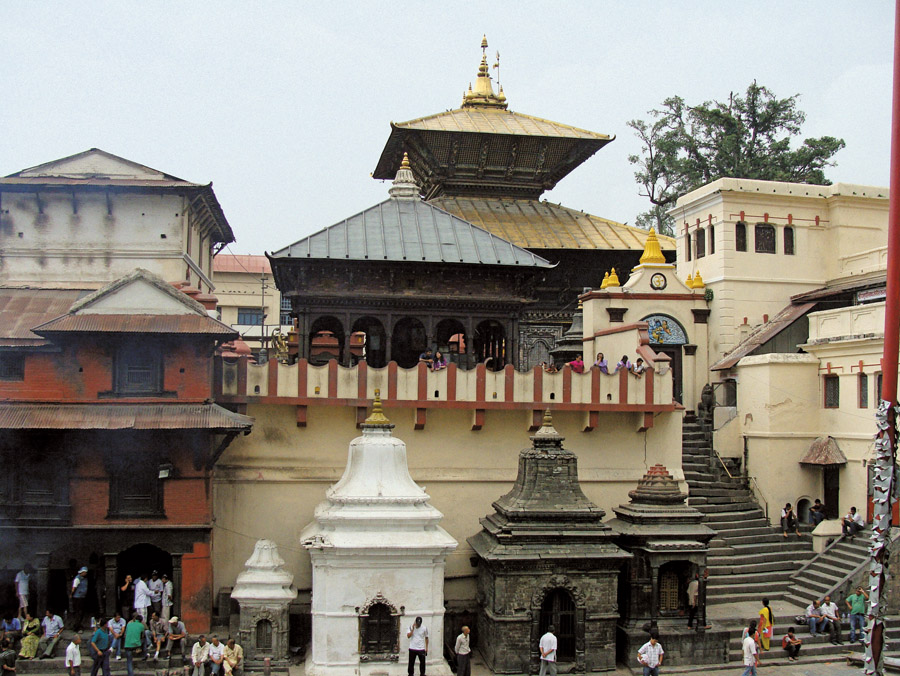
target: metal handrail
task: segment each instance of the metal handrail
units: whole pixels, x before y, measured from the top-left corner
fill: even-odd
[[[756,478],[752,476],[747,476],[748,481],[748,485],[756,498],[764,504],[764,509],[767,521],[769,517],[769,508],[768,503],[762,491]],[[711,449],[714,455],[729,478],[734,479],[744,478],[732,475],[724,461],[717,451]],[[755,484],[755,490],[750,486]]]

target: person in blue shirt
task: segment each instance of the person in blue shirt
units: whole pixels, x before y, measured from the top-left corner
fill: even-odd
[[[84,608],[88,590],[88,571],[87,567],[81,567],[73,580],[70,592],[72,598],[73,616],[72,629],[76,632],[80,632],[82,627]]]
[[[102,666],[103,672],[103,676],[110,676],[110,656],[111,638],[108,629],[108,621],[104,618],[100,618],[97,624],[97,628],[91,639],[90,646],[90,654],[93,660],[93,665],[91,671],[91,676],[97,676]]]

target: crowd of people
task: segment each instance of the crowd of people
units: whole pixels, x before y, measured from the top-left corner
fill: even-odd
[[[638,358],[633,363],[628,355],[624,355],[615,365],[612,372],[613,374],[623,370],[638,378],[642,377],[646,371],[646,367],[642,358]],[[596,358],[590,368],[599,370],[602,374],[611,375],[609,364],[604,354],[601,352],[596,354]],[[566,363],[574,373],[584,373],[587,367],[586,363],[579,354],[572,360]],[[552,373],[557,373],[559,369],[554,362],[541,361],[541,367],[545,372]]]

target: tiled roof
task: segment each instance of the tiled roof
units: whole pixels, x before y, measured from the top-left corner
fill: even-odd
[[[357,260],[417,261],[497,265],[548,268],[553,266],[550,262],[432,204],[416,199],[390,199],[316,233],[272,254],[272,258],[303,258]]]
[[[429,202],[518,246],[533,249],[590,249],[643,251],[648,234],[648,230],[626,225],[562,206],[533,199],[448,197],[436,197]],[[659,234],[658,238],[663,251],[675,251],[675,240]]]
[[[65,289],[25,289],[5,288],[0,290],[0,347],[32,346],[45,345],[48,341],[33,333],[32,328],[68,311],[70,306],[80,297],[89,291]]]
[[[120,430],[124,429],[145,430],[198,429],[228,431],[250,431],[254,418],[231,412],[220,406],[211,403],[189,404],[170,403],[158,404],[57,404],[35,403],[0,403],[0,429],[65,429]]]
[[[209,316],[191,315],[132,315],[110,314],[67,314],[33,328],[35,332],[41,335],[59,333],[89,333],[96,332],[119,333],[160,334],[195,334],[225,337],[237,337],[239,332]]]
[[[811,444],[807,452],[799,462],[800,464],[823,465],[842,465],[847,464],[848,460],[839,447],[835,439],[829,436],[816,438]]]

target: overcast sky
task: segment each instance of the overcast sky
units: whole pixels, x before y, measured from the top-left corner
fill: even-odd
[[[235,254],[273,251],[385,199],[389,185],[370,178],[389,133],[389,124],[455,108],[478,67],[482,32],[501,57],[501,78],[511,109],[618,137],[565,179],[544,198],[628,224],[648,205],[639,194],[627,156],[640,148],[627,124],[675,93],[693,104],[744,90],[754,78],[782,97],[798,93],[807,116],[804,136],[832,135],[844,138],[848,147],[837,155],[838,166],[826,172],[832,180],[879,185],[888,184],[893,3],[883,0],[861,2],[730,0],[702,1],[482,2],[33,2],[2,0],[0,14],[0,176],[95,146],[193,182],[211,182],[236,235]]]

